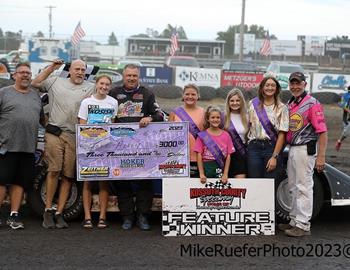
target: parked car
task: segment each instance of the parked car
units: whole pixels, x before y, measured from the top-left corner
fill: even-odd
[[[166,58],[164,66],[169,67],[174,67],[178,66],[187,67],[194,67],[198,68],[201,67],[198,62],[194,57],[188,56],[170,56]]]
[[[301,72],[305,74],[307,83],[306,88],[307,91],[310,91],[310,77],[305,71],[303,67],[299,64],[288,62],[282,62],[275,61],[271,62],[266,71],[265,76],[274,76],[279,82],[281,86],[282,90],[289,90],[289,77],[291,73],[296,72]]]
[[[231,71],[238,71],[249,72],[253,72],[260,71],[257,67],[257,66],[251,63],[243,62],[226,61],[223,65],[222,69],[224,70]]]
[[[140,61],[134,60],[130,60],[124,59],[126,60],[122,60],[118,61],[117,65],[117,69],[124,69],[125,66],[129,64],[132,64],[138,66],[138,67],[142,67],[143,65]]]
[[[294,72],[300,72],[305,73],[305,71],[301,65],[295,63],[285,62],[271,62],[267,69],[267,73],[272,73],[277,74],[282,73],[286,73],[290,74]]]

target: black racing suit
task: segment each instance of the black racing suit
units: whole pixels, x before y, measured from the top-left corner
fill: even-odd
[[[117,87],[112,89],[109,94],[109,95],[118,100],[118,112],[115,123],[138,122],[144,117],[152,116],[152,122],[159,122],[164,120],[163,115],[157,103],[156,104],[154,94],[143,86],[140,86],[135,89],[129,91],[123,87]],[[150,215],[153,197],[153,181],[149,180],[134,180],[132,181],[124,180],[115,181],[115,186],[117,190],[118,202],[120,213],[123,219],[129,219],[133,220],[134,218],[135,203],[137,214]],[[133,199],[133,185],[135,186],[136,192],[136,203]]]

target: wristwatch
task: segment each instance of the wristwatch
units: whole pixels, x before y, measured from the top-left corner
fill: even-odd
[[[276,159],[277,159],[277,158],[279,154],[277,153],[273,153],[272,157]]]

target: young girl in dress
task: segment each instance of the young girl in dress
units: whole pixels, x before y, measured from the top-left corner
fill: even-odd
[[[96,78],[96,92],[90,97],[83,100],[80,107],[78,115],[80,125],[81,124],[98,124],[111,123],[118,110],[118,101],[108,95],[112,82],[110,77],[106,75],[101,75]],[[106,214],[109,194],[108,191],[108,181],[98,181],[99,189],[99,194],[100,212],[99,221],[97,225],[98,228],[103,228],[107,227],[106,218]],[[83,187],[83,204],[85,216],[83,224],[83,227],[89,229],[93,228],[91,217],[91,207],[92,199],[91,184],[89,181],[85,181]]]
[[[231,136],[234,147],[236,151],[231,154],[231,160],[229,172],[229,178],[246,178],[247,174],[247,156],[246,137],[248,130],[248,120],[247,115],[246,104],[242,93],[239,89],[235,88],[228,93],[226,98],[225,107],[225,118],[224,127],[228,132]]]
[[[234,152],[234,149],[230,135],[225,131],[220,128],[221,122],[221,110],[217,107],[209,106],[205,112],[204,125],[205,130],[199,133],[195,143],[194,151],[197,152],[197,159],[200,179],[201,183],[205,183],[208,178],[221,178],[222,183],[227,183],[228,179],[228,174],[230,163],[230,154]]]

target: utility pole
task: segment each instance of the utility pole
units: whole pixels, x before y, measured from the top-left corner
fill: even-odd
[[[52,32],[52,9],[57,7],[53,6],[49,5],[51,6],[48,6],[44,7],[49,9],[49,38],[52,38],[53,37]]]
[[[239,61],[242,62],[243,60],[243,54],[244,38],[244,28],[245,12],[245,0],[242,0],[242,12],[241,16],[240,33],[240,46]]]

